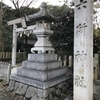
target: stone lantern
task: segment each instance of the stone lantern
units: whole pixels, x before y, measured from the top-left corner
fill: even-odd
[[[34,46],[35,47],[31,48],[31,52],[34,53],[34,51],[38,51],[38,53],[47,53],[45,52],[50,53],[52,52],[53,53],[55,51],[53,47],[52,49],[52,46],[48,39],[48,38],[53,32],[54,31],[50,30],[50,26],[51,22],[57,21],[55,20],[58,18],[56,18],[52,15],[46,10],[46,3],[43,2],[40,6],[40,11],[37,13],[27,16],[27,20],[31,21],[30,20],[37,22],[36,23],[36,30],[35,28],[34,32],[36,35],[38,39],[38,40]]]
[[[62,98],[62,94],[65,94],[67,90],[66,85],[72,78],[72,75],[68,74],[67,75],[68,71],[67,67],[62,66],[62,62],[58,60],[57,54],[52,54],[50,53],[55,51],[54,50],[49,42],[47,37],[54,33],[52,32],[54,31],[50,30],[50,23],[56,21],[57,18],[54,17],[47,12],[46,8],[46,4],[43,2],[40,7],[41,8],[39,12],[31,15],[27,16],[27,18],[30,22],[31,20],[35,22],[36,22],[35,30],[32,31],[37,35],[38,40],[35,45],[35,47],[31,49],[32,53],[28,54],[28,59],[24,61],[22,61],[22,67],[18,67],[16,73],[12,73],[10,77],[10,81],[9,86],[7,90],[10,91],[14,91],[14,92],[23,96],[29,100],[60,100],[58,97]],[[33,52],[37,51],[39,54]],[[33,53],[35,54],[32,54]]]

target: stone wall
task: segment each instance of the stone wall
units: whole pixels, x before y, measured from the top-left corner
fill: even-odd
[[[14,95],[18,95],[19,99],[21,96],[23,99],[24,100],[64,100],[68,95],[72,95],[73,88],[72,87],[72,83],[73,85],[72,79],[70,79],[66,81],[54,86],[44,90],[42,89],[31,86],[21,83],[20,83],[16,81],[11,80],[9,84],[9,88],[8,86],[7,91],[8,91],[14,94]]]

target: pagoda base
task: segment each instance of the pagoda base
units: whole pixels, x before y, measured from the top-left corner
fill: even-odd
[[[69,76],[64,75],[53,79],[48,81],[44,82],[37,80],[29,78],[23,77],[16,75],[11,75],[10,78],[11,80],[20,82],[21,83],[22,83],[32,86],[43,89],[46,89],[58,84],[65,81],[70,79],[71,77],[72,79],[72,75],[67,75]]]
[[[18,76],[16,75],[11,75],[10,79],[11,79],[9,84],[9,88],[8,86],[7,91],[14,93],[15,95],[19,95],[21,96],[26,100],[64,100],[66,98],[65,94],[66,96],[69,91],[69,89],[72,85],[73,84],[72,80],[72,76],[71,74],[69,75],[65,76],[67,75],[65,75],[58,78],[52,79],[54,80],[50,80],[46,82],[42,82],[40,81],[27,78]]]
[[[23,96],[28,100],[63,100],[65,99],[61,99],[67,92],[68,87],[72,84],[71,79],[72,81],[72,76],[71,74],[67,74],[69,73],[69,69],[67,67],[63,67],[62,64],[62,62],[57,60],[57,54],[29,54],[28,56],[28,60],[22,62],[22,66],[17,68],[17,72],[12,74],[11,73],[9,86],[7,90],[12,92],[16,94],[19,94]]]

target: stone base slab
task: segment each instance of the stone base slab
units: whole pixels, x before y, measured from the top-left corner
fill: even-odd
[[[39,62],[52,62],[57,61],[57,54],[28,54],[28,61]]]
[[[49,70],[61,67],[62,66],[62,62],[61,61],[49,62],[41,63],[40,61],[40,63],[28,61],[23,61],[22,63],[22,67],[29,68],[30,69],[41,70],[45,71],[43,70]]]
[[[54,86],[47,89],[42,89],[32,86],[22,83],[18,82],[19,81],[10,80],[9,87],[8,85],[7,91],[11,92],[16,95],[20,96],[24,98],[23,100],[65,100],[66,96],[71,95],[72,95],[72,83],[73,85],[72,79],[68,79],[70,80],[67,80]]]
[[[65,68],[61,67],[63,68],[59,68],[47,71],[41,71],[35,70],[24,68],[17,68],[17,75],[25,77],[34,79],[42,81],[46,81],[52,79],[56,77],[63,76],[61,75],[67,74],[68,70],[67,72],[67,68],[63,67]]]
[[[64,75],[57,78],[55,78],[46,82],[42,82],[40,81],[27,78],[18,76],[19,75],[11,75],[10,78],[12,80],[23,83],[28,85],[38,87],[36,88],[46,89],[53,86],[65,81],[68,80],[72,78],[72,75],[66,75],[68,76]]]

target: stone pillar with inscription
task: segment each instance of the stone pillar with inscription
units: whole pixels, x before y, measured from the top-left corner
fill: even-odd
[[[74,100],[93,100],[93,18],[91,17],[93,17],[92,13],[93,15],[93,6],[92,8],[93,1],[91,0],[75,0],[75,20],[74,29],[75,27],[74,32]]]

